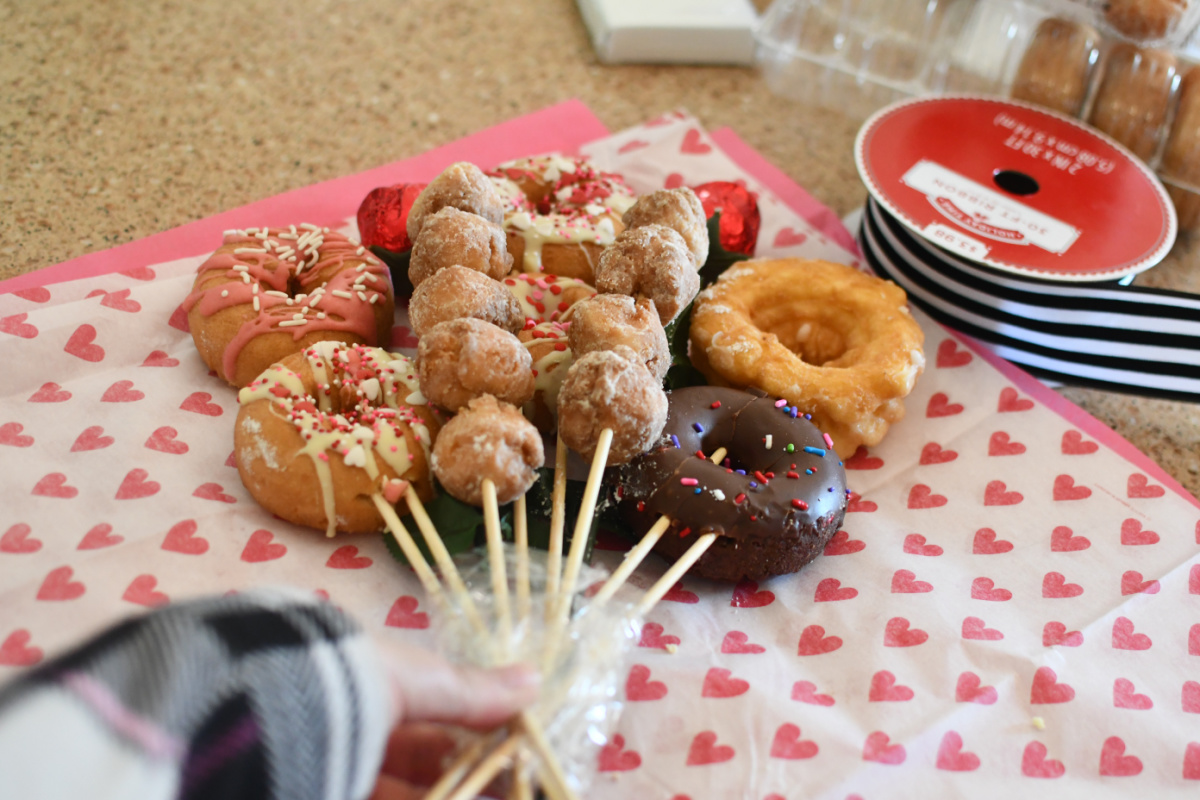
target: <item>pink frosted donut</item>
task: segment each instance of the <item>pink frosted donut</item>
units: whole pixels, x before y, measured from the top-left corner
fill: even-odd
[[[253,228],[226,232],[222,246],[199,267],[193,288],[183,305],[196,347],[205,363],[221,378],[236,387],[245,386],[273,364],[322,340],[375,346],[389,342],[394,310],[394,295],[387,267],[356,241],[326,228],[306,224],[282,229]]]

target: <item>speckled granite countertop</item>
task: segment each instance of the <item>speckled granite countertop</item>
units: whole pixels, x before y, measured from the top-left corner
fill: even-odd
[[[146,236],[291,189],[402,159],[491,125],[571,97],[581,98],[614,131],[675,107],[687,108],[710,130],[727,125],[821,201],[843,215],[861,205],[866,193],[856,175],[851,149],[858,122],[833,112],[773,97],[753,69],[682,67],[610,67],[598,63],[572,0],[523,0],[499,4],[465,0],[315,0],[301,4],[267,0],[239,0],[235,3],[162,0],[99,4],[80,0],[0,1],[0,279]],[[1200,406],[1072,388],[1062,392],[1146,452],[1195,495],[1200,492]],[[1140,283],[1200,292],[1199,245],[1185,241],[1158,267],[1139,278]]]

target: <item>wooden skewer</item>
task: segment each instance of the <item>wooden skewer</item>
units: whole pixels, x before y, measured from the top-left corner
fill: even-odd
[[[458,755],[426,795],[424,800],[442,800],[464,779],[472,765],[477,763],[483,755],[493,737],[488,736],[478,739]]]
[[[668,516],[662,515],[644,535],[640,542],[626,554],[625,558],[592,599],[593,605],[599,605],[608,601],[621,587],[654,547],[672,522]],[[709,458],[716,465],[725,457],[727,450],[723,447],[717,449]]]
[[[691,546],[646,593],[637,608],[638,612],[644,615],[658,603],[665,594],[669,591],[716,540],[718,534],[712,533],[701,535]]]
[[[532,781],[531,782],[530,755],[526,748],[521,748],[516,755],[513,771],[513,776],[508,795],[508,800],[534,800]]]
[[[498,503],[495,484],[490,478],[483,478],[482,489],[484,516],[489,562],[497,623],[499,627],[498,635],[502,651],[506,658],[511,656],[512,621],[510,609],[506,562],[498,509]]]
[[[441,585],[412,537],[392,507],[379,492],[372,494],[372,499],[391,533],[410,564],[428,595],[436,602],[446,605],[446,600]]]
[[[565,519],[566,466],[568,457],[568,449],[561,437],[556,439],[556,454],[548,551],[546,583],[544,592],[546,600],[545,615],[547,623],[552,623],[555,611],[555,602],[560,592],[563,548],[563,535]]]
[[[521,743],[521,737],[517,734],[508,738],[479,763],[475,767],[451,794],[445,796],[445,800],[470,800],[478,795],[497,774],[509,765],[511,758]],[[424,800],[432,800],[435,796],[432,790]]]
[[[491,633],[484,622],[453,560],[415,489],[410,486],[404,495],[410,511],[435,562],[450,590],[458,601],[469,623],[482,635],[490,637]]]
[[[517,619],[522,625],[527,621],[531,611],[531,595],[529,549],[527,519],[526,498],[523,493],[514,503],[514,540],[516,555],[516,593]]]
[[[556,633],[564,628],[569,618],[571,604],[585,552],[590,527],[613,437],[613,429],[605,428],[600,433],[587,480],[568,555],[563,574],[562,583],[555,602],[555,621],[550,630],[551,641],[557,639]]]

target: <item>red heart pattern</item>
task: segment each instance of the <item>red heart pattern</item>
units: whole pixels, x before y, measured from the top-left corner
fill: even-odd
[[[625,738],[619,734],[614,734],[611,741],[602,747],[598,757],[598,771],[603,772],[620,772],[634,770],[641,766],[641,757],[637,752],[625,749]]]
[[[1084,640],[1083,634],[1079,631],[1068,632],[1064,624],[1056,621],[1046,622],[1043,631],[1043,645],[1047,647],[1058,645],[1073,647],[1077,647],[1083,644]]]
[[[977,555],[993,555],[1006,553],[1013,550],[1013,542],[999,539],[995,530],[988,528],[982,528],[976,531],[973,542],[972,552]]]
[[[962,637],[966,639],[990,641],[997,641],[1004,639],[1004,634],[1000,631],[996,629],[988,628],[984,620],[977,617],[967,617],[963,620],[962,627]]]
[[[852,599],[858,596],[858,590],[850,587],[842,587],[839,580],[835,578],[826,578],[819,583],[814,594],[814,602],[833,602]]]
[[[908,619],[897,617],[889,620],[885,628],[884,644],[888,647],[909,647],[921,645],[928,640],[928,633],[919,629],[911,628]]]
[[[35,441],[33,437],[23,434],[24,426],[19,423],[14,422],[10,422],[0,425],[0,445],[5,445],[23,448],[32,446]]]
[[[8,528],[0,539],[0,553],[15,554],[28,554],[36,552],[42,549],[44,543],[40,540],[32,537],[32,528],[26,523],[17,523]]]
[[[937,418],[951,416],[959,414],[964,411],[964,405],[957,403],[951,403],[948,396],[944,393],[939,392],[931,396],[926,407],[926,416],[929,418]]]
[[[1075,698],[1075,689],[1067,684],[1059,681],[1056,673],[1052,668],[1044,666],[1036,670],[1031,687],[1030,700],[1031,704],[1056,704],[1069,702]]]
[[[1141,774],[1144,765],[1138,757],[1131,755],[1126,755],[1126,743],[1119,737],[1113,736],[1106,739],[1101,752],[1099,773],[1104,776],[1127,777]]]
[[[687,155],[705,155],[712,152],[712,146],[703,141],[701,132],[694,128],[687,131],[680,146],[680,153]]]
[[[981,763],[980,759],[976,754],[963,750],[963,742],[960,734],[954,731],[948,731],[943,737],[939,746],[936,763],[938,769],[958,772],[978,770]]]
[[[914,533],[906,536],[903,543],[903,552],[921,556],[936,557],[942,555],[944,551],[942,547],[934,544],[928,544],[926,539],[923,535]]]
[[[750,684],[746,681],[732,676],[732,672],[727,669],[713,667],[707,673],[703,683],[701,695],[707,698],[727,698],[739,696],[750,690]]]
[[[1121,544],[1128,546],[1150,545],[1158,543],[1160,538],[1156,532],[1143,529],[1141,524],[1138,520],[1130,518],[1123,521],[1121,528]]]
[[[970,352],[959,348],[957,342],[952,339],[944,339],[939,343],[936,353],[935,364],[938,369],[951,369],[965,366],[971,363],[973,356]]]
[[[164,593],[157,590],[157,578],[149,574],[143,574],[137,576],[129,585],[122,596],[122,600],[144,606],[152,607],[169,603],[169,597]]]
[[[274,542],[274,535],[271,531],[260,529],[253,532],[243,549],[240,556],[241,561],[252,563],[259,563],[276,560],[286,555],[289,549],[283,544]]]
[[[1009,491],[1005,482],[998,480],[992,480],[985,486],[984,501],[984,506],[1002,506],[1015,505],[1024,501],[1024,495],[1018,491]]]
[[[1000,394],[997,406],[997,412],[1002,413],[1021,412],[1033,409],[1035,405],[1031,399],[1020,397],[1016,389],[1012,387],[1005,387]]]
[[[431,623],[428,614],[417,610],[420,601],[415,597],[406,595],[398,598],[391,606],[385,620],[385,626],[409,629],[427,629]]]
[[[156,429],[146,441],[144,446],[149,449],[170,454],[186,454],[189,450],[189,446],[184,442],[178,440],[178,432],[174,427],[164,426]]]
[[[1148,479],[1144,474],[1136,473],[1129,476],[1127,483],[1127,493],[1129,498],[1157,498],[1165,495],[1165,489],[1161,486],[1149,484]]]
[[[638,647],[667,650],[678,646],[682,642],[678,636],[664,634],[664,628],[660,623],[648,622],[642,628]]]
[[[956,451],[943,449],[941,445],[935,442],[928,442],[922,449],[919,461],[920,465],[928,465],[946,463],[956,460],[959,454]]]
[[[36,596],[37,600],[50,601],[69,601],[77,599],[85,594],[86,588],[82,582],[73,580],[74,570],[68,566],[62,566],[52,570],[45,576]]]
[[[188,519],[178,523],[170,528],[163,541],[160,549],[180,554],[193,556],[202,555],[209,550],[209,541],[197,535],[198,527],[196,521]]]
[[[771,745],[770,754],[772,758],[791,760],[801,760],[815,757],[820,750],[815,742],[801,739],[801,729],[796,725],[786,722],[777,729]]]
[[[39,335],[39,331],[37,327],[26,322],[28,316],[27,312],[9,316],[0,319],[0,332],[7,333],[25,339],[34,339]]]
[[[8,634],[0,645],[0,666],[26,667],[39,663],[43,657],[43,652],[41,648],[29,645],[32,637],[28,629],[17,629]]]
[[[1153,702],[1150,697],[1144,694],[1137,693],[1133,682],[1124,678],[1119,678],[1114,681],[1113,692],[1113,703],[1116,708],[1139,710],[1147,710],[1153,708]]]
[[[993,705],[998,699],[998,694],[995,688],[991,686],[983,686],[981,678],[974,672],[967,671],[962,673],[957,680],[955,696],[956,702],[962,703],[967,702],[985,705]]]
[[[67,476],[61,473],[50,473],[39,480],[33,488],[32,494],[40,496],[67,499],[77,496],[79,492],[78,488],[67,484]]]
[[[880,670],[872,677],[868,697],[869,702],[905,702],[913,699],[914,693],[911,688],[897,683],[895,675],[887,670]]]
[[[1092,441],[1085,441],[1079,431],[1075,430],[1070,430],[1063,433],[1060,446],[1061,452],[1065,455],[1088,455],[1099,451],[1099,444]]]
[[[758,644],[751,643],[747,634],[740,631],[730,631],[724,637],[721,645],[720,652],[724,654],[758,654],[766,652],[766,648]]]
[[[1050,572],[1045,575],[1043,579],[1042,596],[1046,598],[1070,598],[1079,596],[1084,592],[1083,587],[1077,584],[1068,583],[1064,575],[1057,572]]]
[[[1126,617],[1118,617],[1114,622],[1112,633],[1112,645],[1114,649],[1139,651],[1151,649],[1153,643],[1149,636],[1135,631],[1134,623]]]
[[[1051,551],[1056,552],[1070,552],[1088,549],[1091,545],[1090,540],[1083,536],[1075,536],[1071,528],[1064,526],[1058,526],[1053,531],[1051,537]]]
[[[1065,773],[1065,765],[1059,760],[1047,758],[1048,750],[1041,742],[1034,741],[1027,744],[1022,757],[1022,773],[1028,777],[1054,779],[1062,777]]]
[[[929,486],[922,484],[916,484],[910,491],[908,501],[908,509],[924,509],[937,508],[945,505],[948,501],[945,495],[935,494]]]
[[[668,691],[667,687],[663,682],[650,680],[651,671],[648,666],[635,663],[631,668],[625,684],[626,699],[632,702],[640,702],[660,700],[667,695]]]
[[[801,681],[794,682],[792,689],[791,696],[792,700],[812,705],[827,706],[831,706],[835,705],[835,699],[831,696],[827,694],[819,693],[815,684],[809,681]]]
[[[799,575],[724,587],[688,577],[644,625],[625,683],[627,739],[614,736],[599,758],[614,777],[640,776],[675,800],[727,794],[774,800],[811,793],[802,769],[835,770],[842,755],[828,715],[859,716],[864,706],[903,713],[912,725],[867,719],[863,758],[916,787],[939,768],[947,781],[1009,780],[1056,780],[1066,788],[1097,773],[1151,795],[1163,776],[1200,781],[1200,743],[1186,741],[1166,713],[1200,715],[1200,681],[1167,676],[1200,657],[1200,620],[1188,621],[1188,639],[1158,621],[1200,593],[1200,565],[1178,558],[1181,525],[1200,539],[1195,509],[1179,512],[1174,486],[1149,464],[1113,451],[1111,435],[1085,418],[1061,419],[1041,404],[1037,385],[1004,379],[960,341],[934,333],[932,363],[910,400],[910,414],[883,443],[859,449],[845,461],[851,486],[846,523],[824,547],[824,555]],[[26,290],[0,318],[0,343],[53,364],[22,378],[27,402],[0,419],[0,449],[29,462],[12,515],[0,528],[0,563],[33,572],[24,599],[43,615],[160,604],[189,589],[183,574],[221,575],[220,591],[311,574],[310,590],[336,600],[396,635],[425,637],[432,621],[407,569],[396,572],[403,585],[368,607],[357,594],[383,584],[375,572],[395,569],[374,537],[329,542],[278,524],[240,494],[227,439],[234,394],[206,373],[186,337],[186,314],[108,278],[88,304],[94,316],[51,327],[49,308],[23,315],[21,302],[50,302],[49,292]],[[1035,701],[1057,703],[1055,724],[1104,705],[1113,719],[1088,749],[1057,753],[1058,740],[1018,741],[1021,775],[1016,774],[1017,749],[995,748],[987,716]],[[0,629],[0,666],[20,669],[67,642],[66,630],[46,625],[35,611]],[[1038,625],[1059,675],[1039,673],[1037,662],[1013,675],[1004,665],[1011,650],[1035,645]],[[796,219],[769,222],[767,239],[805,252],[819,241],[813,229]],[[1140,778],[1126,776],[1148,746],[1118,722],[1131,719],[1154,731],[1165,755],[1147,759]],[[802,710],[794,720],[781,708],[752,726],[728,728],[720,720],[765,709],[763,703]],[[114,331],[152,317],[158,334],[132,347]],[[789,778],[742,782],[768,755]],[[148,548],[136,547],[154,512],[177,503],[176,517],[151,523]],[[971,703],[980,722],[950,724],[955,703]],[[52,434],[49,411],[68,410],[66,429]],[[866,786],[847,784],[837,797],[872,797]],[[85,292],[65,284],[54,301],[77,299]],[[795,671],[782,685],[796,707],[780,696],[779,665]],[[692,185],[685,171],[668,175],[665,186]],[[689,123],[681,122],[671,143],[683,148]],[[1132,753],[1101,741],[1127,735]],[[235,520],[232,536],[217,535],[219,521]],[[416,345],[409,329],[396,325],[402,345]],[[715,624],[698,630],[695,620],[707,611]],[[949,664],[932,680],[925,663]],[[96,562],[89,550],[120,549]],[[623,794],[639,797],[643,785],[628,784]],[[1166,565],[1186,565],[1182,582]],[[696,720],[704,708],[730,709]],[[765,193],[764,210],[779,205]]]
[[[77,546],[77,550],[90,550],[101,549],[117,545],[124,541],[124,536],[112,533],[114,527],[107,523],[102,523],[92,527],[84,536]]]
[[[760,591],[756,582],[744,578],[735,585],[730,605],[736,608],[760,608],[768,606],[775,601],[775,594],[766,590]]]
[[[346,545],[336,549],[326,562],[325,566],[334,569],[340,569],[355,570],[369,568],[374,562],[368,557],[359,555],[358,547],[351,545]]]
[[[1019,442],[1012,441],[1009,434],[1003,431],[997,431],[992,434],[989,440],[988,451],[988,455],[993,457],[998,456],[1010,456],[1022,454],[1026,452],[1026,446]]]
[[[721,763],[731,760],[735,757],[736,753],[733,747],[717,743],[719,739],[714,731],[704,731],[694,737],[689,748],[686,762],[688,766],[694,766]]]
[[[145,469],[135,468],[126,474],[117,490],[116,500],[140,499],[157,494],[161,487],[160,483],[148,479],[149,474]]]
[[[848,555],[862,551],[866,547],[866,543],[861,540],[852,540],[845,530],[836,532],[824,549],[824,556],[831,556]]]
[[[94,344],[98,333],[93,326],[85,323],[77,328],[72,334],[63,348],[65,352],[85,361],[95,363],[102,361],[105,356],[105,350],[100,345]]]
[[[832,652],[840,648],[843,644],[843,640],[836,636],[826,636],[824,627],[818,625],[810,625],[803,630],[798,647],[798,656],[811,656],[820,655]]]
[[[881,731],[876,731],[869,734],[863,748],[863,760],[888,765],[898,765],[903,763],[907,756],[905,748],[897,743],[891,743],[890,738],[887,734]]]
[[[103,427],[99,426],[90,426],[81,432],[72,444],[71,451],[75,452],[102,449],[111,446],[115,441],[114,437],[105,435]]]

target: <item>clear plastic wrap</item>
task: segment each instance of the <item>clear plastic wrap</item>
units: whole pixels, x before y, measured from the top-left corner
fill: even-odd
[[[511,636],[504,640],[497,619],[497,597],[493,591],[487,550],[481,549],[455,558],[475,608],[496,636],[485,642],[452,593],[446,596],[453,605],[449,614],[438,614],[437,634],[439,646],[452,661],[486,667],[521,661],[543,668],[541,698],[531,713],[541,723],[574,791],[582,797],[595,776],[598,751],[608,742],[621,710],[622,669],[628,650],[639,636],[641,620],[632,605],[614,600],[604,604],[591,604],[588,589],[607,577],[607,572],[584,565],[579,574],[571,618],[564,631],[547,621],[546,552],[538,550],[529,551],[529,601],[526,607],[518,590],[519,564],[513,548],[506,545],[506,575],[509,580],[509,603],[512,617]]]
[[[1081,119],[1117,140],[1158,172],[1176,203],[1182,231],[1200,225],[1200,108],[1200,98],[1192,87],[1200,80],[1200,35],[1196,34],[1200,4],[1192,0],[776,0],[764,15],[758,33],[758,61],[771,91],[810,104],[834,107],[860,120],[893,101],[924,95],[969,93],[1006,96],[1040,105]]]

